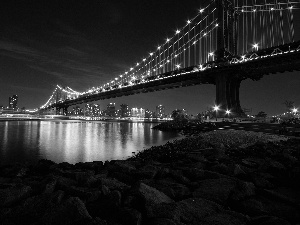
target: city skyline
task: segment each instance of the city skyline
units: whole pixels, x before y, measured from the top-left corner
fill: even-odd
[[[100,85],[112,79],[122,73],[149,52],[154,49],[178,28],[183,26],[186,20],[194,16],[202,5],[197,1],[191,0],[183,2],[159,1],[155,0],[150,2],[144,1],[132,1],[124,3],[117,1],[91,1],[88,6],[84,1],[79,1],[73,5],[66,2],[54,1],[50,3],[35,1],[28,3],[5,3],[1,10],[1,25],[4,29],[0,41],[0,73],[2,80],[0,84],[1,93],[0,98],[0,105],[6,105],[7,98],[15,94],[19,95],[19,105],[28,108],[36,108],[45,103],[51,94],[56,84],[69,86],[75,90],[84,91],[95,85]],[[300,97],[298,89],[300,85],[299,72],[264,76],[260,81],[247,80],[242,82],[240,90],[240,96],[242,108],[252,108],[254,114],[261,110],[270,115],[277,114],[284,111],[283,101],[290,100],[300,105]],[[145,108],[145,101],[152,108],[160,104],[165,105],[168,109],[187,108],[191,115],[201,112],[214,105],[215,97],[215,87],[211,85],[199,85],[195,86],[118,98],[113,100],[118,104],[125,103]],[[295,17],[295,31],[299,30],[299,17]],[[103,106],[107,104],[110,100],[93,102]],[[299,35],[296,31],[295,39],[299,41]]]

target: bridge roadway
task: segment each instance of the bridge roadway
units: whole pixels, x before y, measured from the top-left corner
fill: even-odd
[[[259,80],[265,75],[290,71],[300,71],[300,41],[294,43],[262,50],[255,52],[258,56],[272,55],[270,54],[277,48],[287,52],[290,48],[295,51],[275,55],[267,57],[262,57],[238,63],[218,62],[212,62],[208,63],[212,68],[201,71],[195,66],[181,69],[148,78],[145,82],[127,86],[93,94],[84,95],[76,99],[68,99],[63,102],[58,102],[47,107],[50,108],[65,108],[72,105],[80,104],[94,101],[107,99],[137,94],[189,86],[203,84],[216,84],[216,80],[218,76],[225,76],[237,79],[241,81],[249,78],[253,80]],[[248,54],[248,58],[251,54],[253,57],[254,52]]]

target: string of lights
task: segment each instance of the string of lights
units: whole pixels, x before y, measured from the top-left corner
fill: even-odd
[[[234,0],[233,3],[234,13],[228,14],[226,20],[228,24],[234,21],[234,28],[231,30],[218,24],[220,20],[217,15],[216,1],[212,0],[191,19],[188,19],[183,27],[176,29],[173,35],[165,39],[163,43],[159,45],[153,50],[123,73],[99,86],[93,87],[84,92],[78,92],[68,87],[62,87],[57,85],[54,91],[48,100],[41,108],[46,108],[57,102],[89,95],[137,84],[141,82],[150,82],[148,78],[158,79],[159,75],[188,67],[194,66],[200,70],[205,70],[211,68],[210,62],[215,61],[215,51],[217,50],[218,34],[218,30],[221,29],[236,38],[236,44],[237,48],[236,53],[232,49],[235,47],[230,46],[228,41],[228,50],[233,56],[229,63],[242,63],[249,60],[255,60],[264,57],[269,57],[286,53],[278,51],[268,55],[259,56],[253,52],[263,49],[294,42],[293,10],[300,8],[300,0],[281,2],[274,1],[270,4],[265,0],[263,4],[257,4],[256,0],[251,1],[245,0]],[[289,51],[299,51],[299,47]],[[248,52],[252,52],[249,56]],[[242,37],[240,40],[237,37]]]

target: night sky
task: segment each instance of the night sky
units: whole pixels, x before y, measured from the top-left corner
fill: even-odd
[[[164,42],[166,38],[172,36],[177,28],[183,27],[188,19],[194,17],[205,1],[195,0],[183,0],[178,1],[170,0],[80,0],[73,1],[57,0],[21,0],[17,1],[7,0],[1,2],[0,15],[0,105],[7,106],[9,97],[16,93],[19,97],[18,107],[37,108],[44,104],[48,99],[57,84],[68,86],[77,91],[84,91],[94,86],[99,86],[104,83],[123,73]],[[274,115],[285,111],[285,107],[282,103],[286,100],[293,101],[300,108],[300,72],[293,72],[266,76],[260,81],[247,80],[242,82],[240,92],[241,107],[251,109],[253,114],[263,110],[269,115]],[[177,108],[186,108],[189,114],[195,114],[203,111],[214,104],[215,96],[215,85],[199,85],[195,86],[131,96],[96,102],[100,103],[102,110],[110,102],[115,102],[118,107],[123,103],[127,103],[131,107],[141,107],[154,110],[156,105],[164,104],[168,113]],[[299,40],[300,23],[299,12],[295,19],[296,40]]]

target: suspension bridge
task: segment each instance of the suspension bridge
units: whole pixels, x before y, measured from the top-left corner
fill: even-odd
[[[240,83],[246,79],[259,80],[265,75],[281,72],[300,70],[300,41],[295,40],[294,15],[300,8],[300,0],[211,0],[191,19],[186,21],[185,25],[181,29],[177,29],[173,36],[166,39],[146,56],[118,76],[104,83],[83,92],[79,92],[67,87],[57,86],[46,103],[40,107],[38,111],[46,111],[54,108],[59,114],[62,109],[65,115],[69,106],[94,101],[130,95],[201,84],[214,84],[216,88],[216,98],[215,103],[225,110],[229,109],[238,114],[242,113],[239,96]]]

